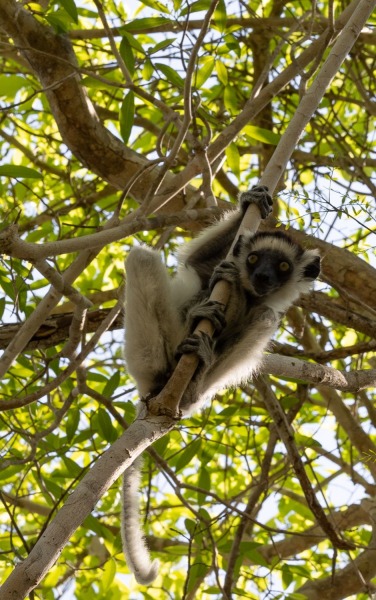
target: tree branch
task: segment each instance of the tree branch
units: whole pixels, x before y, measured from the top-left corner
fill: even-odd
[[[362,509],[368,512],[372,525],[372,536],[367,549],[356,558],[349,563],[345,568],[337,570],[334,574],[326,578],[313,581],[309,581],[294,592],[303,594],[307,600],[341,600],[351,595],[363,592],[375,592],[375,587],[368,583],[376,574],[376,506],[374,500],[364,499],[361,504]]]
[[[333,526],[327,518],[323,510],[316,497],[306,472],[298,450],[294,441],[294,433],[292,427],[288,422],[286,416],[273,391],[267,378],[262,376],[255,379],[255,385],[261,394],[265,403],[267,409],[275,425],[279,435],[285,446],[296,475],[299,480],[301,487],[307,501],[308,506],[318,521],[321,527],[332,543],[335,548],[346,550],[354,548],[353,544],[338,535]]]
[[[341,371],[328,366],[316,364],[294,358],[287,357],[277,354],[270,354],[264,357],[262,372],[269,373],[278,377],[284,377],[301,380],[308,383],[314,384],[318,384],[339,390],[355,392],[376,386],[376,369],[349,371]]]
[[[0,589],[0,600],[15,599],[21,600],[34,589],[55,563],[68,540],[85,519],[92,511],[99,500],[130,464],[151,444],[170,431],[175,423],[165,417],[150,417],[143,419],[136,420],[120,438],[99,458],[91,470],[87,473],[35,545],[28,556],[23,562],[18,564]]]

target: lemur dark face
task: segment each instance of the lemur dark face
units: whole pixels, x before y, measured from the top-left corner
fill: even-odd
[[[234,260],[239,269],[243,287],[255,296],[262,298],[275,292],[286,285],[290,287],[302,280],[313,280],[320,274],[320,257],[311,251],[306,251],[283,232],[274,231],[272,232],[262,232],[255,235],[247,234],[240,236],[233,250]]]
[[[256,295],[262,297],[275,291],[285,284],[290,278],[293,272],[294,268],[292,263],[285,253],[277,250],[264,250],[254,250],[249,253],[246,260],[246,266],[251,285]]]

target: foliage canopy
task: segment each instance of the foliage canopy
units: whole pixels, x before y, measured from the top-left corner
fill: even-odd
[[[369,7],[373,1],[313,2],[199,0],[192,2],[69,0],[30,2],[0,0],[0,252],[1,375],[0,388],[1,482],[0,549],[2,580],[25,558],[84,475],[134,418],[137,394],[123,364],[121,345],[121,292],[125,257],[132,245],[143,242],[160,249],[173,272],[177,246],[236,202],[237,194],[258,182],[335,42],[357,6]],[[336,552],[310,511],[300,482],[276,430],[258,384],[224,392],[205,409],[157,441],[146,461],[143,493],[150,545],[161,561],[161,575],[150,589],[138,587],[128,575],[119,536],[120,493],[117,481],[76,531],[31,597],[115,600],[130,598],[283,598],[287,600],[369,598],[376,584],[376,510],[370,499],[376,495],[375,320],[376,274],[374,267],[375,128],[375,20],[370,16],[302,134],[279,183],[274,219],[307,245],[320,247],[324,258],[321,284],[286,315],[266,367],[274,392],[295,431],[294,443],[301,455],[314,492],[336,530],[355,545],[353,550]]]

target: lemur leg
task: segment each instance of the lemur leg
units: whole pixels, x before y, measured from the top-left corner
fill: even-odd
[[[159,392],[165,384],[173,365],[175,348],[182,336],[181,331],[182,327],[177,309],[172,300],[170,277],[158,254],[152,250],[142,247],[137,247],[131,250],[126,263],[125,332],[125,357],[129,372],[135,379],[141,396]]]
[[[207,334],[203,332],[199,334],[192,334],[185,338],[179,345],[177,349],[177,356],[187,353],[195,353],[198,357],[199,363],[190,383],[187,388],[180,403],[180,408],[185,415],[189,414],[194,410],[200,406],[205,399],[201,393],[202,382],[206,372],[215,361],[215,355],[214,350],[215,342],[215,338],[226,327],[226,320],[223,311],[223,305],[217,302],[206,299],[189,311],[187,318],[190,324],[189,330],[192,331],[197,323],[204,318],[208,319],[212,322],[215,329],[214,340]]]
[[[227,340],[222,337],[219,341],[214,363],[205,371],[201,384],[203,393],[210,397],[219,391],[232,386],[237,386],[251,377],[258,371],[262,362],[263,354],[280,322],[280,315],[269,306],[260,306],[253,311],[251,321],[244,326],[243,330],[239,330],[236,336]],[[225,348],[221,347],[224,343]]]

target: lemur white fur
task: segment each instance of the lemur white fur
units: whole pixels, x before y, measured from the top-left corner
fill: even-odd
[[[197,238],[185,245],[179,255],[179,263],[176,275],[171,277],[156,252],[145,247],[132,248],[126,263],[125,357],[129,373],[134,377],[140,396],[153,396],[161,391],[176,365],[180,353],[196,352],[200,359],[200,364],[180,403],[182,416],[189,416],[222,389],[240,384],[256,373],[260,366],[263,354],[278,326],[282,315],[301,294],[308,291],[313,280],[320,274],[320,259],[317,250],[304,250],[283,233],[273,231],[254,235],[247,233],[240,237],[234,249],[231,261],[224,260],[248,205],[252,202],[258,205],[263,219],[270,213],[272,201],[264,186],[257,186],[240,196],[240,208],[206,230]],[[142,534],[138,496],[141,463],[138,459],[124,474],[123,489],[122,539],[127,562],[139,583],[149,584],[157,577],[158,561],[151,562]],[[210,291],[221,278],[231,283],[230,299],[224,315],[219,304],[209,300]],[[207,336],[199,337],[190,335],[194,324],[203,316],[213,321],[216,331],[212,341]]]

